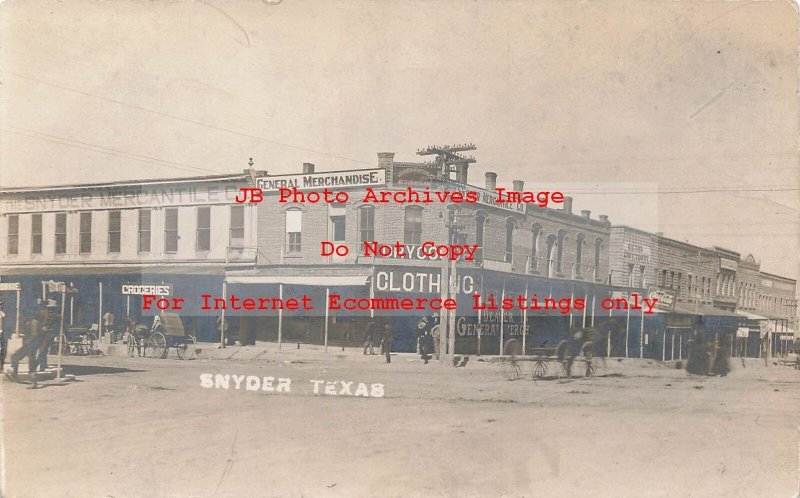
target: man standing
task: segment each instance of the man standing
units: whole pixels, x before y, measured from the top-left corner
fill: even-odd
[[[47,307],[42,309],[39,315],[39,323],[42,333],[42,338],[39,347],[38,359],[39,371],[44,373],[48,364],[48,352],[53,343],[55,338],[59,333],[60,329],[55,311],[56,307],[55,301],[49,301]]]
[[[363,354],[367,356],[367,350],[369,347],[369,354],[374,356],[374,344],[376,332],[376,325],[375,321],[371,319],[368,323],[366,329],[366,335],[364,345],[364,349]]]
[[[37,354],[42,338],[42,333],[37,316],[34,316],[28,323],[28,332],[23,339],[23,345],[11,355],[12,372],[11,376],[14,381],[17,381],[19,361],[23,358],[28,357],[28,371],[32,378],[33,384],[33,388],[37,386],[36,376],[37,358]]]
[[[386,360],[386,364],[391,363],[391,355],[390,357],[392,343],[393,339],[393,331],[391,326],[388,320],[384,325],[383,332],[382,343],[385,354]]]

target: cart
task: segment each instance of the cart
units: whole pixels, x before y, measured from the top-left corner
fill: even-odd
[[[592,364],[592,356],[586,342],[581,349],[582,357],[573,356],[568,341],[561,341],[556,348],[533,348],[530,355],[520,356],[514,355],[500,357],[503,375],[508,380],[515,380],[522,377],[523,366],[527,361],[532,364],[531,376],[533,380],[544,379],[548,373],[548,363],[556,363],[558,382],[565,382],[572,377],[572,366],[576,358],[586,363],[585,377],[591,377],[594,373],[594,368]]]
[[[196,355],[196,338],[185,332],[182,321],[179,315],[175,314],[164,313],[151,329],[134,323],[128,325],[128,353],[132,358],[137,351],[140,356],[148,356],[154,358],[163,359],[167,357],[170,348],[174,348],[179,359],[193,359]]]

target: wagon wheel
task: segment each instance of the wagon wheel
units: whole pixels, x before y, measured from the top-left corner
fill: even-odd
[[[167,354],[167,348],[166,337],[160,332],[154,332],[149,338],[147,342],[147,349],[151,357],[161,359],[166,358]]]
[[[521,369],[516,361],[511,360],[511,361],[506,362],[506,365],[504,365],[504,375],[507,380],[515,380],[519,378],[521,374]]]
[[[196,355],[196,340],[194,336],[188,335],[187,334],[185,343],[176,346],[177,355],[179,359],[194,359]]]
[[[547,371],[546,362],[539,360],[535,362],[533,370],[533,379],[543,379],[546,375]]]
[[[571,375],[571,369],[569,364],[569,360],[565,360],[561,362],[558,375],[559,382],[566,382],[570,379]]]

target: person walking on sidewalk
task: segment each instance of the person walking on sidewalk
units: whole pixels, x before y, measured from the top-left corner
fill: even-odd
[[[371,319],[368,323],[366,329],[366,335],[364,345],[364,349],[363,354],[367,356],[367,350],[369,347],[369,355],[375,355],[374,349],[374,345],[377,328],[375,321]]]
[[[392,343],[393,339],[393,331],[391,326],[388,322],[384,324],[383,330],[382,343],[382,348],[385,354],[386,360],[386,364],[391,363],[391,355],[390,357]]]
[[[43,333],[40,327],[38,318],[35,315],[28,323],[28,332],[23,339],[23,345],[11,355],[11,359],[12,371],[10,375],[13,380],[18,382],[18,373],[19,363],[23,358],[27,357],[28,361],[28,372],[32,379],[34,388],[37,386],[36,375],[36,369],[38,365],[37,358],[37,353],[43,337]]]

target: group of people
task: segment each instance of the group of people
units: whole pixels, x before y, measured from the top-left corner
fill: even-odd
[[[27,324],[28,333],[25,335],[22,346],[12,354],[11,359],[12,368],[11,379],[18,381],[18,373],[19,363],[23,358],[28,357],[28,370],[32,380],[33,388],[37,388],[36,371],[44,372],[48,364],[48,353],[55,339],[59,333],[59,318],[55,310],[55,304],[51,303],[47,305],[41,304],[41,308],[31,319]],[[3,368],[5,361],[5,351],[3,357]]]
[[[689,355],[686,367],[687,372],[699,375],[711,375],[726,376],[729,371],[729,360],[730,350],[727,343],[727,338],[722,337],[719,344],[716,348],[713,342],[706,343],[699,329],[696,329],[689,341]]]
[[[375,355],[374,347],[377,341],[380,345],[381,355],[385,355],[386,363],[391,363],[391,358],[390,354],[393,340],[393,330],[390,322],[384,322],[382,326],[373,319],[368,322],[366,329],[366,335],[364,345],[364,355],[368,355],[368,349],[370,355]]]

